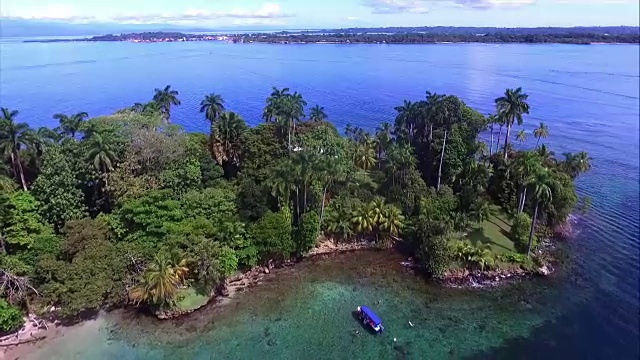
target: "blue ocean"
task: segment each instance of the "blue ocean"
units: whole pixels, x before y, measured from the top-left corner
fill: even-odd
[[[586,45],[452,44],[424,45],[292,45],[203,43],[22,43],[20,39],[0,39],[0,106],[21,110],[18,119],[34,127],[58,125],[51,115],[86,111],[92,116],[105,115],[138,102],[149,101],[155,89],[169,84],[179,92],[182,105],[172,110],[172,121],[191,131],[209,131],[198,105],[206,93],[221,93],[229,109],[241,114],[250,125],[260,124],[263,106],[272,86],[283,87],[302,93],[309,106],[322,105],[331,121],[342,130],[348,123],[372,130],[383,121],[394,122],[394,108],[405,100],[423,100],[426,91],[455,95],[486,115],[494,110],[494,100],[507,88],[522,87],[530,97],[531,114],[525,117],[524,130],[531,131],[544,121],[552,134],[546,142],[560,158],[563,152],[587,151],[594,160],[592,170],[578,179],[578,194],[593,199],[591,211],[575,218],[578,235],[567,243],[566,273],[554,279],[533,282],[526,294],[536,294],[531,300],[508,292],[451,294],[433,289],[418,288],[394,274],[367,274],[343,264],[338,272],[333,264],[305,267],[282,282],[289,284],[255,294],[219,325],[192,330],[175,342],[136,344],[128,332],[115,330],[107,325],[84,332],[94,334],[90,340],[75,342],[68,336],[42,349],[41,358],[239,358],[299,358],[305,354],[311,358],[404,358],[605,359],[637,359],[639,355],[639,306],[640,199],[639,192],[640,48],[636,45]],[[313,325],[301,326],[309,306],[320,306],[329,318],[335,318],[345,299],[358,299],[373,291],[414,318],[424,315],[425,328],[399,330],[397,337],[409,351],[399,351],[386,340],[370,352],[359,340],[345,339],[337,324],[316,324],[325,331],[316,332]],[[259,339],[265,325],[279,341],[266,345]],[[266,301],[287,304],[286,308],[265,308]],[[185,327],[181,325],[163,325],[162,332],[174,331],[169,326]]]

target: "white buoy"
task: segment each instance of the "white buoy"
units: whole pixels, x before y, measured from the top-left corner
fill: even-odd
[[[397,342],[397,339],[395,338],[392,340],[395,342]]]

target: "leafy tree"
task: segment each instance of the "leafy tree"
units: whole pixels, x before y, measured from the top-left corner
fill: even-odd
[[[504,158],[507,159],[507,151],[510,138],[510,130],[516,121],[518,125],[522,125],[523,121],[523,114],[529,114],[529,105],[527,101],[528,95],[523,93],[521,87],[514,89],[506,89],[504,96],[497,98],[495,101],[499,116],[505,122],[507,129],[504,145]]]
[[[61,245],[61,253],[58,259],[52,255],[46,255],[41,258],[37,268],[38,279],[47,281],[41,288],[44,300],[60,308],[61,316],[76,316],[82,312],[99,310],[102,306],[119,303],[123,300],[125,292],[124,282],[127,272],[126,258],[109,239],[110,233],[107,225],[99,220],[82,219],[70,221],[62,230],[65,238]]]
[[[16,331],[22,327],[23,323],[23,315],[19,308],[14,307],[7,303],[4,299],[0,299],[0,334],[5,334],[12,333]]]
[[[74,140],[76,140],[76,134],[81,130],[83,122],[88,118],[89,114],[85,112],[81,112],[73,115],[56,114],[52,117],[59,121],[59,128],[62,135],[65,135]]]
[[[43,165],[39,176],[34,183],[32,192],[34,196],[40,203],[39,212],[44,219],[49,223],[53,225],[56,230],[59,229],[68,221],[82,218],[86,214],[86,209],[83,203],[83,199],[84,195],[78,187],[78,183],[67,159],[59,146],[55,146],[48,149],[43,159]]]
[[[3,229],[4,242],[8,252],[23,250],[31,249],[37,241],[39,237],[52,235],[53,232],[49,225],[44,222],[38,211],[40,204],[30,193],[22,191],[18,191],[9,194],[7,205],[8,210],[2,220],[0,228]]]
[[[175,90],[171,89],[171,85],[167,85],[164,89],[155,89],[154,91],[155,93],[153,98],[154,104],[157,104],[163,117],[166,122],[169,122],[170,116],[171,106],[173,105],[177,106],[181,104],[180,100],[178,98],[179,92]]]
[[[6,156],[9,156],[14,175],[18,179],[24,190],[27,190],[27,184],[25,178],[24,171],[20,155],[20,150],[22,146],[27,144],[29,139],[29,125],[25,123],[16,123],[16,118],[19,112],[17,110],[11,111],[6,108],[0,108],[2,114],[2,118],[0,118],[0,153]]]

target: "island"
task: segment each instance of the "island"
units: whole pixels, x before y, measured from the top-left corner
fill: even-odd
[[[275,268],[296,266],[319,254],[377,248],[377,258],[401,253],[409,276],[424,278],[445,286],[496,285],[516,279],[547,275],[554,269],[554,239],[571,236],[570,214],[588,206],[588,199],[578,199],[574,181],[591,167],[590,155],[578,150],[558,157],[546,143],[554,130],[543,122],[531,132],[519,129],[530,111],[529,97],[521,87],[495,94],[495,113],[487,117],[464,103],[459,97],[427,91],[422,98],[406,100],[395,108],[397,116],[367,129],[349,125],[341,133],[321,105],[309,106],[302,95],[287,88],[273,88],[262,110],[262,122],[253,128],[216,93],[206,95],[200,103],[201,118],[210,124],[210,133],[190,133],[172,122],[172,110],[181,104],[178,91],[168,86],[156,89],[150,102],[134,104],[109,116],[90,118],[86,112],[53,115],[59,127],[34,129],[22,122],[19,111],[1,107],[0,143],[6,152],[0,172],[0,321],[1,345],[10,346],[39,339],[38,328],[91,317],[104,309],[130,308],[144,310],[164,319],[196,311],[214,299],[223,303],[256,279],[276,273]]]
[[[237,43],[315,44],[423,44],[446,43],[515,43],[536,44],[549,43],[572,44],[621,43],[640,44],[640,28],[636,27],[621,26],[619,27],[525,28],[424,27],[360,28],[270,32],[241,34],[231,33],[219,35],[205,34],[189,34],[177,32],[156,32],[134,33],[115,35],[111,34],[87,38],[67,39],[28,40],[24,42],[133,42],[138,43],[200,41],[223,41]]]

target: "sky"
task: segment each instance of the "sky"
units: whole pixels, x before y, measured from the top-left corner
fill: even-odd
[[[353,27],[416,26],[487,26],[510,27],[639,25],[640,17],[639,0],[269,0],[265,1],[257,0],[0,0],[0,18],[39,21],[54,21],[68,23],[164,24],[219,28],[253,26],[302,29]]]

